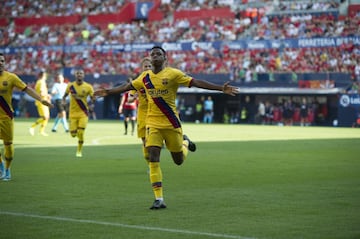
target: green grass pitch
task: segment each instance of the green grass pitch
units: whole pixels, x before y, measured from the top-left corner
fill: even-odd
[[[83,158],[75,158],[76,140],[63,132],[61,125],[56,133],[50,133],[51,121],[48,126],[49,137],[29,136],[28,129],[32,120],[15,119],[15,158],[12,165],[12,182],[0,182],[0,239],[30,238],[39,239],[108,239],[112,238],[141,239],[205,239],[209,238],[258,239],[360,239],[360,130],[352,128],[304,127],[288,127],[268,126],[183,124],[184,132],[197,143],[197,151],[189,154],[185,163],[179,167],[174,164],[167,150],[163,150],[161,156],[164,192],[167,209],[154,211],[149,209],[153,201],[153,195],[149,181],[146,163],[142,157],[140,140],[131,135],[123,136],[123,123],[118,121],[90,121],[86,131]]]

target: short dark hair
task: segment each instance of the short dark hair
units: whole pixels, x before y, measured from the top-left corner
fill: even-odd
[[[145,57],[141,60],[141,64],[142,64],[147,61],[151,62],[151,58],[147,57]]]
[[[160,49],[164,54],[165,55],[166,55],[166,51],[160,46],[154,46],[150,49],[152,50],[156,49]]]
[[[85,72],[84,68],[80,65],[78,65],[73,68],[74,72],[79,71],[84,71]]]

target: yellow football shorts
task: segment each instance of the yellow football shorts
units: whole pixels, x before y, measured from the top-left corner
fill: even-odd
[[[14,120],[12,119],[0,119],[0,139],[4,140],[5,141],[13,141],[14,129]]]
[[[70,120],[70,131],[75,131],[79,128],[81,128],[85,129],[87,125],[88,121],[88,117],[82,117],[78,118],[72,118],[68,119]]]
[[[162,147],[164,141],[167,148],[170,152],[180,152],[182,151],[183,143],[183,135],[182,128],[170,129],[163,129],[153,128],[147,127],[146,132],[146,147],[153,146]]]
[[[44,105],[37,101],[36,104],[37,110],[40,117],[42,117],[49,118],[50,114],[50,112],[49,107]]]

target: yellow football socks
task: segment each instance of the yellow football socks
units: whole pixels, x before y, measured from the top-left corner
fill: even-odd
[[[48,120],[43,120],[43,121],[40,126],[40,133],[44,133],[45,131],[46,126],[48,122]]]
[[[78,141],[78,145],[77,152],[82,152],[82,149],[84,141],[84,129],[78,129],[77,132]]]
[[[6,145],[5,146],[4,154],[5,160],[4,159],[5,163],[5,167],[6,169],[10,168],[11,163],[14,155],[14,149],[13,144],[8,144]]]
[[[77,152],[82,152],[83,142],[82,144],[79,140],[77,148]]]
[[[183,151],[182,149],[183,155],[183,160],[185,161],[187,157],[189,150],[188,151],[188,146],[189,142],[186,140],[184,140],[183,143]]]
[[[30,127],[34,128],[38,125],[43,123],[43,121],[46,121],[42,118],[38,118],[40,119],[35,120],[37,121]]]
[[[5,159],[12,159],[14,155],[14,148],[13,144],[5,144],[4,149],[4,155]]]
[[[152,185],[153,192],[156,199],[163,199],[162,179],[162,173],[159,162],[151,162],[149,163],[150,175],[150,181]]]

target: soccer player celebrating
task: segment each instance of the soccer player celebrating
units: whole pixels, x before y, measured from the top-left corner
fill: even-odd
[[[49,120],[50,116],[50,112],[49,108],[45,105],[41,104],[40,100],[35,102],[35,103],[39,117],[34,124],[30,127],[29,131],[32,136],[34,135],[35,131],[35,127],[40,124],[40,134],[44,136],[48,136],[49,135],[45,132],[45,128]],[[35,91],[41,96],[42,100],[50,100],[50,96],[48,93],[48,89],[46,84],[47,74],[45,70],[41,70],[38,76],[38,78],[35,85]]]
[[[3,53],[0,53],[0,137],[3,141],[4,147],[4,153],[5,165],[2,157],[0,153],[0,177],[5,181],[11,180],[10,166],[14,156],[13,140],[14,128],[14,123],[12,103],[12,99],[13,89],[16,88],[25,92],[30,96],[44,105],[48,107],[52,107],[52,104],[48,100],[44,99],[34,90],[29,87],[15,74],[4,70],[5,66],[5,57]]]
[[[162,172],[160,166],[160,154],[162,147],[164,141],[170,153],[175,164],[181,165],[186,158],[190,145],[194,146],[187,136],[183,136],[180,119],[176,109],[175,101],[177,92],[180,85],[218,91],[231,95],[235,95],[239,92],[238,88],[231,86],[227,83],[220,85],[214,84],[207,81],[195,79],[179,70],[165,65],[167,57],[164,49],[158,46],[154,46],[150,52],[152,70],[145,71],[133,81],[111,89],[105,89],[94,92],[96,96],[104,96],[124,92],[133,89],[139,90],[144,89],[146,93],[148,104],[148,109],[146,117],[146,145],[149,155],[149,159],[150,181],[154,192],[155,200],[150,209],[159,209],[166,208],[166,204],[164,203],[162,183]]]
[[[141,138],[143,145],[143,154],[145,159],[149,164],[149,155],[147,150],[145,146],[146,125],[146,116],[148,108],[148,104],[145,89],[141,89],[135,93],[139,96],[138,97],[137,126],[137,134],[138,138]],[[146,71],[147,70],[151,70],[152,65],[151,64],[151,59],[147,57],[146,57],[142,59],[141,64],[141,68],[142,72]]]
[[[72,137],[78,137],[78,144],[76,153],[76,157],[82,157],[82,149],[84,142],[84,132],[86,128],[88,122],[89,108],[90,107],[94,107],[95,103],[94,91],[92,85],[84,81],[85,75],[83,69],[77,69],[75,72],[75,81],[68,84],[65,93],[63,97],[63,104],[66,104],[66,97],[70,94],[69,118],[70,122],[70,133]],[[90,106],[89,106],[87,102],[89,96],[92,102]]]

